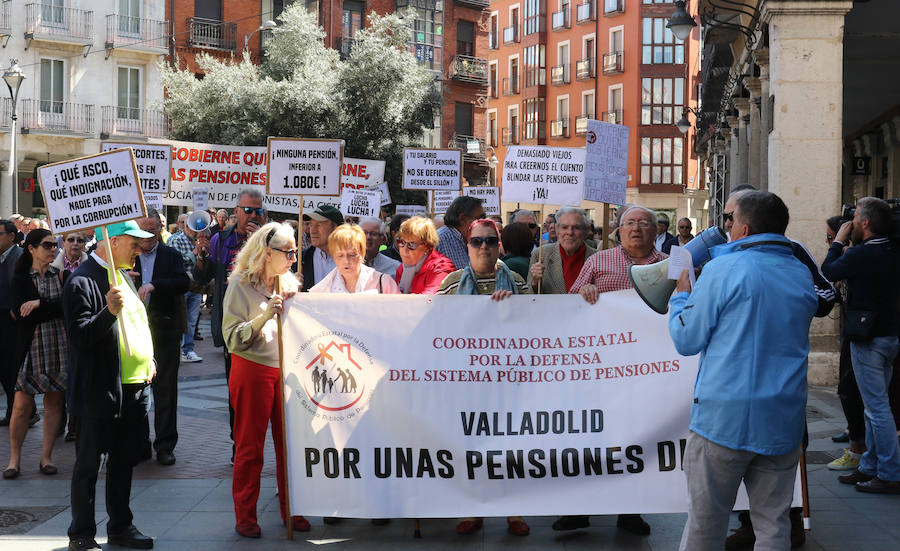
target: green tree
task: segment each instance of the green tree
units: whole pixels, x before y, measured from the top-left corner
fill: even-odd
[[[200,80],[189,71],[162,67],[162,80],[167,92],[165,108],[172,122],[172,139],[236,145],[265,145],[267,136],[345,139],[345,156],[387,160],[386,175],[394,202],[425,202],[425,193],[401,191],[402,148],[420,144],[425,126],[431,125],[441,101],[432,72],[419,65],[406,46],[410,39],[414,11],[369,16],[366,28],[356,34],[357,41],[347,60],[341,60],[337,51],[324,46],[325,33],[317,24],[315,16],[298,3],[285,8],[266,50],[265,61],[260,65],[253,64],[246,51],[241,58],[222,61],[202,53],[196,59],[205,76]]]

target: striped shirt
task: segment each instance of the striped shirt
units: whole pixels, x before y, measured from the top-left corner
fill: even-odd
[[[453,295],[457,294],[458,287],[464,270],[460,269],[448,274],[441,284],[436,294],[440,294]],[[494,276],[489,277],[479,277],[476,281],[479,295],[490,295],[494,293],[496,286],[496,281]],[[532,294],[531,288],[527,285],[525,281],[518,273],[512,272],[513,278],[519,294]]]
[[[469,258],[467,245],[460,231],[455,228],[445,225],[438,229],[437,233],[439,240],[435,250],[449,258],[454,265],[456,269],[461,269],[469,266]]]

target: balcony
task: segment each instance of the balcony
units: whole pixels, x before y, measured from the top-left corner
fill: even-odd
[[[357,41],[351,38],[338,38],[338,46],[339,56],[341,60],[347,60],[350,56],[353,49],[356,45]]]
[[[570,118],[566,117],[561,119],[553,120],[550,123],[550,132],[551,138],[569,138],[569,119]]]
[[[558,65],[551,68],[551,84],[556,86],[568,84],[570,83],[570,65],[568,64]]]
[[[569,16],[569,9],[567,4],[563,10],[552,13],[551,22],[551,28],[553,32],[564,30],[571,27]]]
[[[465,55],[457,55],[451,60],[450,73],[450,78],[457,81],[483,85],[488,85],[487,64],[486,59]]]
[[[589,58],[577,61],[576,62],[576,80],[588,80],[593,78],[596,76],[595,69],[595,62],[593,58]]]
[[[602,59],[603,63],[602,72],[606,76],[624,73],[624,52],[612,52],[610,53],[604,54]]]
[[[192,17],[187,19],[188,37],[188,44],[191,47],[215,50],[234,51],[238,48],[236,38],[237,24],[202,18]]]
[[[0,40],[2,40],[5,48],[5,45],[12,33],[10,10],[11,2],[3,1],[0,5]]]
[[[514,26],[505,27],[503,30],[503,44],[506,45],[517,43],[520,41],[519,34],[518,25],[512,25]]]
[[[619,109],[620,110],[615,110],[603,112],[602,117],[602,121],[615,124],[624,124],[623,114],[623,110]]]
[[[101,139],[106,139],[111,136],[122,136],[134,138],[167,138],[169,126],[168,120],[163,111],[111,106],[101,106]]]
[[[95,106],[91,105],[45,100],[24,99],[22,103],[23,124],[22,133],[40,133],[81,136],[91,136],[95,134],[96,119]]]
[[[625,4],[624,0],[603,0],[603,12],[604,16],[616,16],[625,13]]]
[[[468,7],[480,10],[487,9],[490,5],[490,0],[455,0],[456,3],[466,7]]]
[[[462,151],[463,162],[466,162],[479,164],[485,162],[485,140],[472,136],[456,134],[452,137],[456,147]]]
[[[9,97],[0,98],[0,132],[9,132],[12,127],[12,115],[11,100]]]
[[[520,93],[520,85],[518,77],[516,76],[512,77],[502,78],[502,92],[504,96],[510,96],[515,95]]]
[[[581,24],[590,22],[596,20],[595,1],[591,1],[576,6],[576,24]]]
[[[89,47],[93,42],[93,12],[79,9],[59,7],[36,3],[26,5],[25,37],[27,50],[33,40],[38,40],[61,43],[76,44]]]
[[[153,54],[166,54],[168,44],[168,26],[165,21],[161,21],[114,14],[108,14],[106,18],[106,35],[105,48],[109,50],[115,48],[124,50],[145,52]]]
[[[519,144],[519,134],[518,129],[515,125],[511,127],[507,127],[502,129],[502,145],[515,145]]]
[[[593,113],[589,113],[582,115],[575,118],[575,131],[576,135],[585,135],[587,131],[588,121],[594,118]]]

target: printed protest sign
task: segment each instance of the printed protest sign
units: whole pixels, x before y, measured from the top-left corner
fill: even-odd
[[[626,200],[628,151],[629,130],[627,126],[588,119],[586,138],[586,169],[583,199],[619,205],[624,205]]]
[[[581,205],[583,192],[585,165],[585,150],[580,148],[569,148],[542,146],[511,146],[507,150],[503,165],[502,188],[502,201],[562,205]]]
[[[448,190],[458,190],[461,184],[462,166],[462,151],[457,149],[435,149],[405,148],[404,153],[403,178],[402,189],[421,190],[433,189]]]
[[[192,194],[193,206],[193,211],[206,211],[209,207],[209,203],[208,199],[209,193],[207,187],[195,187]]]
[[[388,185],[386,182],[382,182],[377,186],[371,189],[375,190],[380,192],[381,202],[381,206],[387,205],[392,202]]]
[[[376,191],[364,190],[360,190],[347,188],[342,191],[340,211],[345,216],[350,216],[359,218],[366,217],[378,217],[380,210],[380,193]]]
[[[501,215],[500,198],[500,190],[498,187],[484,186],[473,186],[463,188],[463,195],[474,197],[482,199],[482,205],[487,216],[497,215]]]
[[[172,148],[168,145],[156,144],[116,142],[102,142],[101,147],[101,152],[128,147],[132,148],[142,190],[145,194],[150,193],[164,194],[169,192],[170,184],[170,176],[172,169]]]
[[[268,137],[268,192],[272,194],[291,195],[313,194],[318,195],[340,195],[343,150],[343,140],[318,140],[298,138],[284,138]]]
[[[345,157],[342,164],[341,177],[342,190],[347,188],[358,189],[371,189],[384,182],[385,161],[353,158]]]
[[[331,205],[336,209],[340,210],[342,200],[342,196],[323,196],[303,195],[303,209],[304,213],[309,213],[324,205]]]
[[[395,213],[398,215],[419,216],[423,216],[423,217],[427,215],[427,210],[425,206],[417,205],[396,205]]]
[[[429,203],[432,207],[432,214],[437,215],[446,213],[450,205],[460,194],[460,190],[428,190],[428,197]]]
[[[143,195],[145,204],[148,210],[152,208],[159,212],[163,212],[163,208],[162,195],[154,193],[145,193]]]
[[[139,218],[145,216],[145,206],[131,149],[118,149],[81,158],[41,166],[38,170],[40,184],[48,213],[50,229],[55,234],[62,234],[71,231],[91,228]]]

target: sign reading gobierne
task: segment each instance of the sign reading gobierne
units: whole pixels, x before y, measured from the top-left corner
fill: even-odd
[[[687,492],[681,465],[698,358],[679,356],[668,335],[667,318],[648,309],[633,290],[603,294],[593,307],[577,296],[512,297],[500,304],[479,296],[361,296],[318,295],[287,301],[283,330],[289,480],[291,509],[313,515],[356,517],[435,517],[684,512]]]
[[[63,234],[70,231],[86,229],[144,217],[146,212],[132,150],[123,148],[67,161],[41,166],[38,170],[40,185],[48,212],[50,229],[55,234]]]

